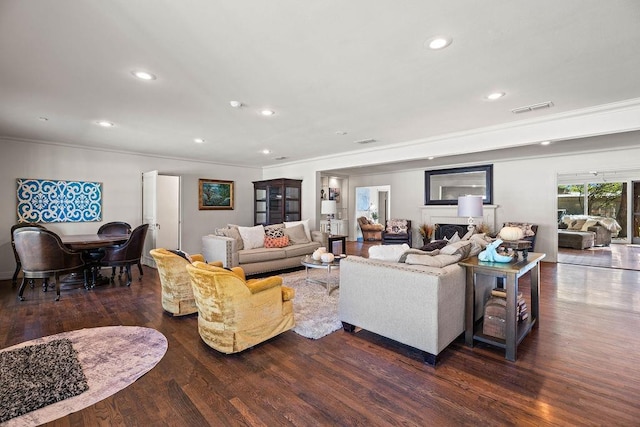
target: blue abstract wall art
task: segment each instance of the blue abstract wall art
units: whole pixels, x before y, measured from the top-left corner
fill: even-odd
[[[19,223],[27,222],[38,223],[69,222],[90,222],[102,220],[102,183],[94,182],[31,179],[18,178],[17,183],[17,218]]]

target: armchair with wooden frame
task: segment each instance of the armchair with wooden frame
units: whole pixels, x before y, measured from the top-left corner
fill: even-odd
[[[411,220],[401,219],[390,219],[386,221],[385,229],[382,232],[382,245],[399,244],[403,244],[405,243],[412,247],[412,239]]]

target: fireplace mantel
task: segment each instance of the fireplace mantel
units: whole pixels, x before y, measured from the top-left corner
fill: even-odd
[[[426,205],[420,207],[421,211],[421,219],[423,223],[431,225],[438,224],[468,224],[468,217],[459,217],[457,214],[457,205]],[[498,205],[483,205],[483,217],[475,217],[474,222],[478,225],[482,223],[487,224],[491,230],[495,230],[495,211],[498,207]]]

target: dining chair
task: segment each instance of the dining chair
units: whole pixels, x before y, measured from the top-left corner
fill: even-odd
[[[132,229],[130,224],[126,222],[120,221],[112,221],[104,224],[100,226],[97,233],[98,235],[119,234],[131,234]],[[100,252],[98,253],[94,253],[92,258],[99,264],[102,259],[104,255],[104,251],[102,248],[95,252]],[[138,266],[141,276],[142,274],[142,269],[141,264],[139,261]],[[124,266],[120,266],[120,275],[122,275]],[[99,276],[99,267],[94,270]]]
[[[81,252],[70,250],[63,244],[59,236],[52,231],[37,226],[33,227],[24,227],[16,229],[13,234],[16,250],[20,259],[23,272],[23,280],[19,290],[19,300],[24,300],[23,293],[26,283],[26,279],[47,279],[52,276],[55,278],[56,301],[60,300],[60,275],[82,270],[84,274],[85,286],[87,282],[85,263]]]
[[[12,248],[14,255],[16,266],[12,279],[12,286],[17,286],[17,278],[19,273],[21,269],[21,262],[15,247],[15,243],[14,241],[13,234],[16,229],[27,227],[35,227],[44,228],[43,226],[38,224],[32,223],[19,223],[11,226],[11,242]],[[33,287],[33,279],[30,279],[31,284]]]
[[[129,236],[128,240],[124,243],[117,246],[104,248],[105,255],[101,262],[101,266],[112,267],[111,281],[114,282],[116,267],[123,266],[127,276],[127,286],[130,286],[132,277],[131,272],[131,264],[137,264],[140,271],[140,276],[142,276],[142,269],[140,263],[146,235],[149,225],[144,223],[134,229]],[[121,272],[118,277],[121,278]]]

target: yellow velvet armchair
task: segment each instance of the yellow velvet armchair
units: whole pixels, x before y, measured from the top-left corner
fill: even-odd
[[[196,262],[185,266],[190,276],[198,312],[198,328],[200,336],[206,344],[216,350],[227,354],[239,352],[271,338],[294,327],[293,300],[295,293],[293,289],[282,286],[282,277],[276,276],[259,279],[246,280],[244,272],[241,267],[234,267],[232,271],[200,262]]]
[[[161,284],[163,309],[174,316],[181,316],[198,312],[190,279],[186,266],[190,261],[164,248],[151,249],[150,253],[156,263]],[[200,254],[190,255],[191,261],[204,261],[204,257]],[[218,261],[211,264],[222,267],[222,262]]]

